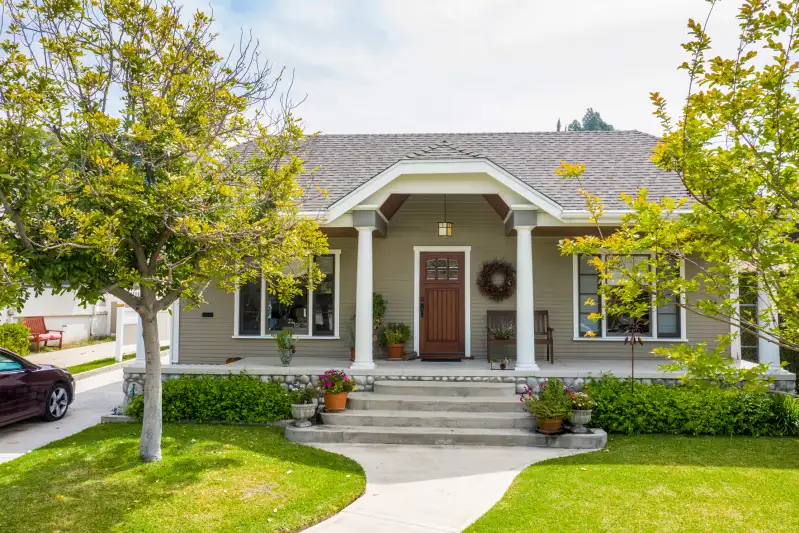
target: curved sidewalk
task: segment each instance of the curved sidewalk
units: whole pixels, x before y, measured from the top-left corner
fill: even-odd
[[[582,450],[512,447],[469,447],[437,446],[433,447],[362,444],[324,444],[317,447],[350,457],[362,465],[366,473],[367,483],[364,495],[337,515],[306,530],[310,533],[405,533],[460,532],[491,508],[502,496],[520,471],[530,464],[552,458],[578,453]]]

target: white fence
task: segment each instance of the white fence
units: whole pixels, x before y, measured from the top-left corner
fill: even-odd
[[[135,352],[137,361],[144,361],[144,349],[139,316],[133,309],[120,305],[116,310],[116,338],[115,357],[117,361],[122,361],[124,354]],[[158,329],[161,346],[169,345],[172,332],[172,317],[168,311],[158,312]]]

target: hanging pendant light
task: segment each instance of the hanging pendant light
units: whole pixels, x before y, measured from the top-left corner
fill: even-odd
[[[447,220],[447,198],[444,194],[444,221],[438,223],[438,235],[441,237],[452,237],[452,223]]]

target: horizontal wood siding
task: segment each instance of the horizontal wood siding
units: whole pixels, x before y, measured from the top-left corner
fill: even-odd
[[[504,223],[481,195],[447,195],[447,218],[453,225],[452,238],[437,237],[437,223],[443,220],[444,201],[441,195],[411,195],[390,221],[387,238],[374,238],[373,290],[383,295],[388,304],[384,322],[403,322],[413,329],[414,267],[414,246],[471,246],[471,279],[465,281],[471,285],[471,355],[476,358],[486,358],[486,310],[515,309],[515,297],[497,304],[479,293],[475,280],[484,261],[498,258],[516,262],[516,239],[504,236]],[[591,357],[628,357],[629,351],[621,342],[573,340],[573,258],[561,256],[557,246],[559,238],[533,236],[534,309],[549,311],[551,325],[554,329],[556,358]],[[181,338],[180,359],[181,363],[219,363],[230,357],[277,355],[272,339],[233,339],[234,295],[215,289],[206,292],[208,303],[194,310],[180,313],[180,332]],[[345,357],[349,355],[348,336],[355,305],[357,238],[330,237],[330,249],[341,249],[341,340],[299,340],[296,358],[304,355]],[[729,328],[723,323],[688,313],[687,336],[692,343],[704,341],[713,342],[717,336],[728,332]],[[649,342],[639,354],[643,356],[655,347],[669,344]],[[544,365],[544,346],[537,346],[537,361]],[[203,311],[214,312],[214,318],[201,318]],[[406,347],[412,348],[413,334]],[[689,264],[687,276],[694,275]]]
[[[234,295],[225,291],[210,287],[205,294],[206,303],[190,311],[180,311],[180,363],[191,364],[209,364],[222,363],[229,357],[268,356],[278,356],[274,340],[270,339],[234,339]],[[304,355],[315,356],[349,357],[348,333],[355,305],[355,277],[357,253],[357,239],[347,238],[329,238],[329,249],[341,249],[340,265],[341,287],[340,305],[341,323],[339,340],[303,339],[298,340],[296,358]],[[200,315],[204,312],[213,312],[213,318],[204,318]]]

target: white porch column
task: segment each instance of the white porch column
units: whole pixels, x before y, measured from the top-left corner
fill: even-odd
[[[758,315],[759,327],[763,330],[767,331],[772,330],[777,326],[777,315],[773,310],[769,312],[767,317],[762,316],[761,312],[772,306],[768,291],[760,280],[758,290]],[[758,337],[758,363],[769,363],[773,368],[778,368],[780,363],[780,350],[777,344],[761,337]]]
[[[373,261],[372,246],[372,234],[375,228],[370,226],[368,227],[357,227],[358,236],[356,303],[355,346],[355,361],[351,364],[350,369],[357,370],[368,370],[376,368],[373,359]]]
[[[516,264],[517,276],[516,306],[517,310],[516,331],[517,359],[515,369],[520,370],[540,370],[535,361],[533,285],[532,235],[533,226],[516,226],[517,238],[517,259]]]

